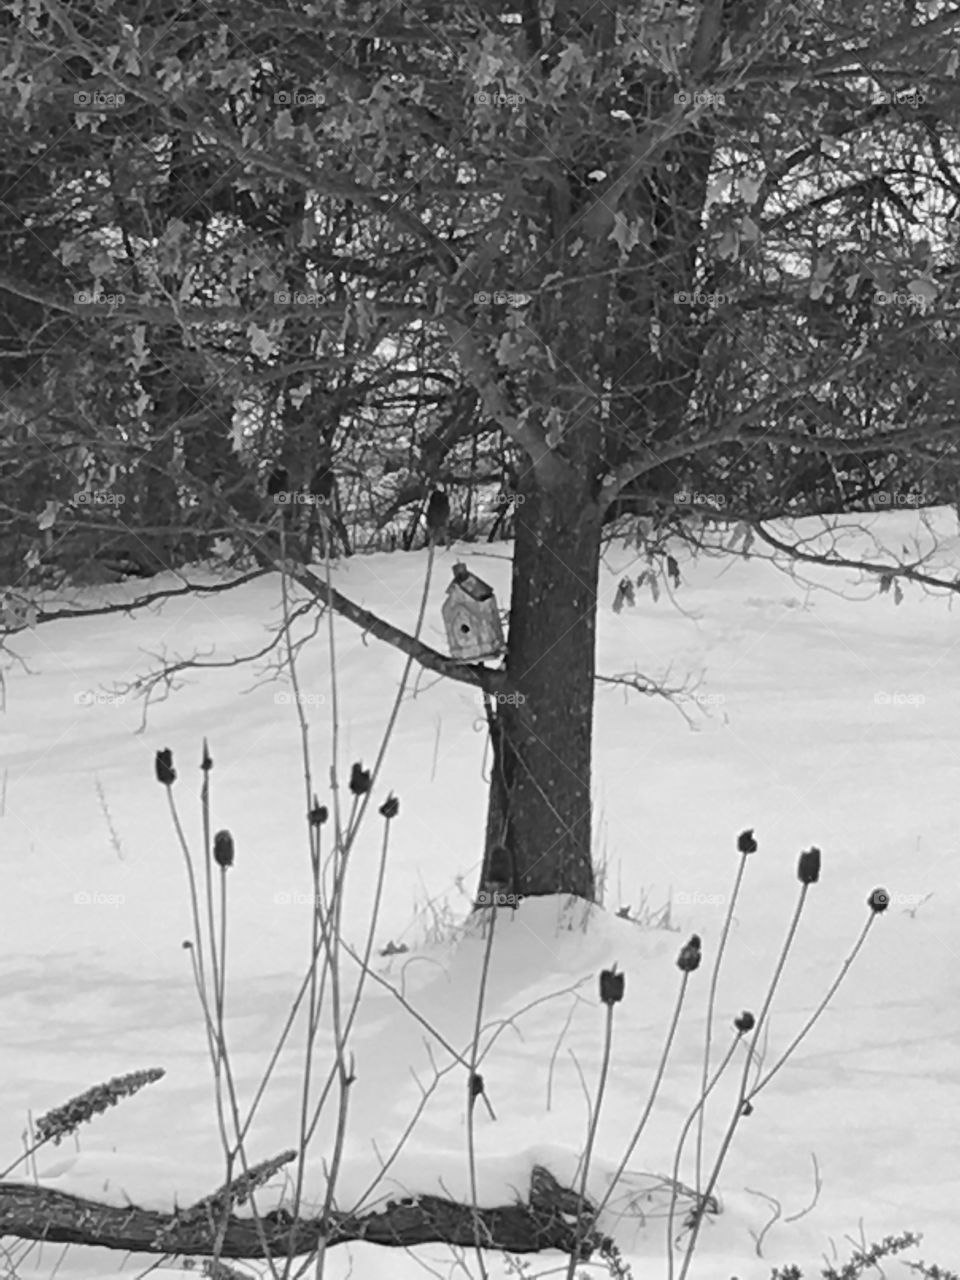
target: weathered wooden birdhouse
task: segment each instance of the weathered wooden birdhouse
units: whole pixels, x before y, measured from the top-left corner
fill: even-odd
[[[453,579],[447,590],[447,597],[442,607],[442,614],[452,658],[463,661],[473,661],[501,656],[505,646],[497,602],[492,587],[469,571],[463,563],[457,563],[453,570]]]

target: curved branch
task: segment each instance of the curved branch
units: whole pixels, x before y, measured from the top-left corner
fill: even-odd
[[[938,590],[960,592],[960,576],[952,581],[925,573],[909,565],[878,563],[838,556],[805,551],[798,546],[784,542],[764,528],[759,521],[750,525],[761,541],[799,562],[837,568],[845,568],[873,574],[882,579],[891,579],[899,578]]]

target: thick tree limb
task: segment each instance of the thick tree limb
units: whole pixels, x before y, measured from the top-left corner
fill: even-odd
[[[443,317],[444,323],[465,373],[479,395],[488,415],[526,452],[541,484],[547,488],[557,487],[570,478],[570,466],[548,445],[544,435],[523,417],[515,414],[510,407],[504,394],[481,352],[468,326],[447,312]]]
[[[264,1258],[264,1241],[273,1257],[286,1257],[293,1239],[293,1254],[309,1253],[325,1235],[329,1246],[355,1240],[401,1248],[436,1242],[468,1247],[475,1243],[477,1225],[484,1248],[527,1254],[553,1248],[570,1254],[576,1247],[578,1221],[581,1235],[589,1231],[581,1251],[585,1257],[601,1245],[601,1236],[588,1230],[596,1207],[560,1185],[549,1171],[539,1165],[533,1169],[527,1202],[477,1209],[432,1195],[419,1195],[388,1203],[383,1210],[354,1214],[332,1211],[326,1221],[319,1217],[293,1220],[281,1210],[254,1219],[229,1216],[220,1254],[225,1258]],[[218,1224],[203,1214],[184,1210],[177,1214],[160,1213],[133,1206],[109,1206],[33,1184],[0,1183],[0,1234],[24,1239],[77,1244],[141,1253],[210,1256],[214,1253]]]
[[[717,43],[722,34],[722,19],[724,7],[724,0],[704,0],[691,46],[688,61],[689,71],[695,83],[704,76],[715,60]]]
[[[426,669],[447,678],[479,688],[491,693],[508,692],[505,672],[487,667],[483,663],[467,664],[443,654],[389,623],[379,616],[355,603],[331,587],[307,566],[284,558],[280,546],[268,536],[258,533],[245,539],[248,549],[261,565],[286,573],[322,603],[363,630],[406,654]]]

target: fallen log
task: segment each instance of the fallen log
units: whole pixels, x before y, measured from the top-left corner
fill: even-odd
[[[492,1208],[476,1208],[427,1193],[390,1201],[382,1208],[357,1214],[331,1211],[326,1218],[301,1216],[295,1221],[283,1207],[256,1218],[229,1214],[218,1255],[223,1258],[286,1257],[292,1248],[293,1255],[311,1252],[325,1235],[328,1247],[354,1240],[402,1248],[429,1243],[446,1243],[463,1247],[473,1246],[478,1238],[485,1249],[525,1254],[553,1249],[587,1259],[606,1242],[591,1226],[596,1206],[560,1184],[546,1168],[534,1166],[527,1200]],[[0,1234],[31,1240],[78,1244],[138,1253],[212,1256],[221,1220],[205,1204],[202,1213],[193,1208],[166,1214],[137,1207],[108,1205],[32,1184],[0,1182]]]

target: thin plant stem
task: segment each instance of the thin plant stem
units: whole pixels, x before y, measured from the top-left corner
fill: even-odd
[[[743,851],[740,859],[711,974],[708,998],[703,1063],[700,1094],[702,1103],[706,1100],[712,1042],[712,1032],[720,970],[733,918],[734,907],[738,898],[748,859],[752,854]],[[706,1110],[704,1105],[699,1112],[696,1147],[696,1189],[699,1196],[702,1179],[703,1142]]]
[[[685,1122],[679,1137],[671,1177],[671,1198],[668,1212],[667,1243],[668,1280],[673,1280],[674,1268],[673,1245],[673,1224],[675,1217],[679,1171],[683,1150],[689,1130],[698,1114],[702,1112],[706,1101],[727,1068],[738,1043],[742,1041],[742,1034],[738,1033],[706,1088],[702,1090],[700,1098]],[[702,1211],[703,1203],[698,1185],[696,1189],[698,1211]]]
[[[404,665],[397,693],[390,711],[377,755],[371,770],[371,787],[352,811],[345,846],[350,849],[369,803],[392,737],[415,659],[409,655]],[[432,577],[434,560],[434,546],[432,542],[429,548],[427,568],[418,609],[418,614],[413,633],[414,639],[419,640],[422,630]]]
[[[413,1132],[430,1098],[436,1090],[442,1079],[458,1066],[458,1062],[453,1061],[441,1070],[435,1070],[434,1079],[428,1089],[421,1087],[421,1099],[396,1142],[392,1151],[386,1160],[381,1160],[381,1169],[373,1181],[355,1202],[352,1211],[356,1214],[360,1213],[365,1203],[390,1169]]]
[[[370,786],[362,797],[355,797],[346,834],[342,844],[333,893],[333,944],[342,945],[341,916],[345,894],[345,883],[349,854],[373,793],[373,788],[391,739],[413,663],[413,657],[407,657],[399,687],[371,773]],[[335,951],[331,946],[330,957],[331,1002],[336,1062],[331,1074],[340,1082],[340,1105],[338,1109],[338,1135],[345,1120],[348,1087],[352,1082],[352,1070],[348,1073],[344,1065],[345,1039],[341,1016],[339,971]],[[334,1158],[328,1179],[323,1211],[324,1219],[329,1213],[342,1154],[342,1139],[335,1147]],[[414,636],[418,637],[422,629],[432,573],[433,550],[431,546]],[[326,1249],[326,1237],[319,1242],[316,1276],[321,1277]],[[330,571],[329,542],[326,552],[328,587]]]
[[[298,992],[294,998],[276,1045],[272,1053],[266,1070],[256,1091],[243,1127],[242,1136],[246,1134],[253,1120],[268,1083],[296,1018],[297,1013],[310,985],[312,969],[308,969],[304,975]],[[323,947],[319,942],[314,955],[314,963],[318,959]]]
[[[227,1057],[224,1012],[226,963],[227,913],[226,897],[227,866],[220,866],[220,900],[219,965],[217,959],[217,939],[214,933],[211,914],[211,957],[214,976],[217,1041],[217,1057],[215,1065],[216,1093],[220,1094],[221,1072]],[[214,1261],[219,1263],[229,1215],[229,1201],[226,1201],[214,1247]],[[237,1146],[227,1146],[225,1150],[226,1164],[225,1185],[229,1185],[233,1180]],[[239,1124],[239,1113],[235,1110],[236,1143],[240,1141]],[[212,899],[208,856],[207,869],[208,899]]]
[[[209,757],[206,739],[204,738],[202,772],[201,803],[203,838],[205,892],[207,914],[207,925],[211,951],[211,962],[214,990],[214,1003],[219,1009],[221,990],[221,980],[216,951],[211,863],[212,859],[209,784],[209,767],[204,767]],[[218,1059],[214,1069],[220,1070],[218,1049]]]
[[[390,819],[384,818],[384,826],[380,857],[374,889],[374,899],[370,914],[370,921],[357,984],[344,1027],[344,1036],[349,1036],[358,1011],[366,978],[369,971],[369,963],[372,952],[383,892],[389,844]]]
[[[306,1156],[309,1140],[307,1134],[307,1116],[309,1110],[314,1048],[319,1029],[320,999],[317,980],[318,932],[322,913],[319,876],[320,854],[319,831],[314,830],[310,816],[314,793],[308,725],[301,694],[295,649],[290,631],[291,613],[287,572],[285,567],[280,579],[287,652],[287,664],[293,692],[300,737],[313,897],[311,916],[311,958],[308,975],[307,1025],[300,1107],[299,1157],[297,1163],[292,1209],[293,1218],[298,1217],[302,1199]],[[333,954],[327,946],[323,973],[324,983],[330,965],[331,985],[335,982]],[[291,1232],[286,1263],[286,1272],[292,1268],[294,1238]],[[331,620],[330,650],[332,663],[336,662]],[[334,728],[338,722],[337,704],[334,696],[333,715]],[[327,544],[325,560],[329,574],[329,548]],[[335,781],[336,744],[334,747],[334,765],[332,772]],[[339,825],[335,804],[335,829]]]
[[[228,1170],[232,1169],[235,1155],[239,1154],[244,1175],[249,1173],[239,1120],[239,1108],[234,1080],[221,1025],[219,1029],[223,1048],[223,1074],[215,1076],[215,1103],[220,1133]],[[212,1046],[213,1020],[210,1011],[207,992],[203,983],[195,950],[191,945],[190,953],[193,976],[204,1017],[212,1059],[215,1051]],[[254,1222],[260,1244],[268,1263],[273,1280],[279,1280],[279,1274],[267,1243],[262,1222],[256,1208],[255,1197],[251,1192],[250,1200],[254,1213]],[[235,1131],[237,1135],[236,1146],[232,1148],[227,1138],[222,1089],[222,1080],[226,1081]]]
[[[339,1080],[339,1102],[333,1155],[327,1176],[327,1186],[321,1220],[326,1223],[333,1204],[335,1187],[342,1159],[346,1134],[350,1089],[355,1080],[355,1066],[353,1054],[351,1052],[349,1069],[345,1068]],[[329,1236],[325,1233],[320,1237],[317,1253],[316,1272],[318,1279],[322,1276]]]
[[[203,942],[201,930],[196,879],[192,859],[173,796],[172,787],[167,785],[166,789],[170,811],[180,846],[183,853],[187,870],[194,932],[194,945],[196,949],[196,960],[200,985],[205,993],[206,983],[203,955]]]
[[[878,916],[872,910],[858,937],[850,954],[844,961],[838,974],[820,1003],[780,1057],[770,1069],[753,1087],[748,1096],[748,1101],[756,1096],[779,1071],[822,1014],[843,980],[863,946],[869,931]]]
[[[220,869],[220,897],[219,972],[224,980],[219,983],[219,989],[217,993],[217,1026],[222,1029],[224,1024],[227,935],[227,867],[223,865]]]
[[[752,1064],[755,1060],[757,1044],[792,946],[806,900],[809,883],[803,882],[799,896],[760,1014],[757,1019],[742,1076],[735,1109],[722,1142],[696,1215],[678,1280],[684,1280],[689,1270],[700,1229],[704,1216],[702,1206],[711,1195],[735,1132],[743,1114],[747,1091],[747,1081]]]
[[[480,977],[474,1031],[471,1044],[467,1086],[467,1130],[468,1164],[473,1214],[474,1242],[481,1279],[487,1280],[487,1271],[480,1240],[480,1222],[478,1214],[475,1139],[475,1128],[474,1123],[476,1098],[482,1087],[477,1075],[477,1070],[484,1001],[497,919],[497,906],[494,894]],[[434,549],[431,542],[431,556]]]
[[[614,1005],[608,1002],[605,1006],[606,1013],[603,1051],[595,1103],[591,1109],[587,1138],[580,1181],[579,1205],[581,1212],[586,1199],[586,1194],[590,1165],[598,1128],[600,1111],[605,1094],[606,1085],[612,1053],[613,1013]],[[578,1226],[567,1269],[567,1280],[574,1280],[582,1239],[578,1214]]]
[[[330,784],[335,837],[334,849],[342,848],[343,838],[339,790],[339,702],[334,610],[328,606],[328,651],[330,663],[331,719],[331,751]],[[324,529],[324,569],[328,598],[332,598],[332,571],[328,530]]]
[[[610,1199],[639,1141],[653,1108],[665,1072],[668,1059],[677,1030],[690,976],[688,971],[684,971],[670,1024],[648,1099],[626,1150],[604,1196],[601,1200],[593,1216],[592,1226],[595,1226],[600,1216]]]
[[[381,747],[372,770],[370,790],[362,797],[355,797],[345,842],[344,854],[336,871],[331,901],[342,906],[348,852],[364,815],[365,809],[371,795],[374,781],[382,763],[400,709],[413,662],[408,658],[401,677],[400,684],[383,736]],[[386,848],[382,852],[375,893],[375,903],[371,918],[366,947],[366,957],[371,953],[379,912],[386,867]],[[330,1088],[336,1078],[336,1067],[333,1067],[315,1108],[314,1118],[308,1129],[308,1137],[312,1136]],[[432,547],[414,635],[418,637],[422,629],[430,583],[432,560]],[[356,1016],[364,978],[370,967],[363,961],[357,992],[354,997],[344,1033],[348,1035]],[[340,947],[346,948],[338,924],[333,930]]]

